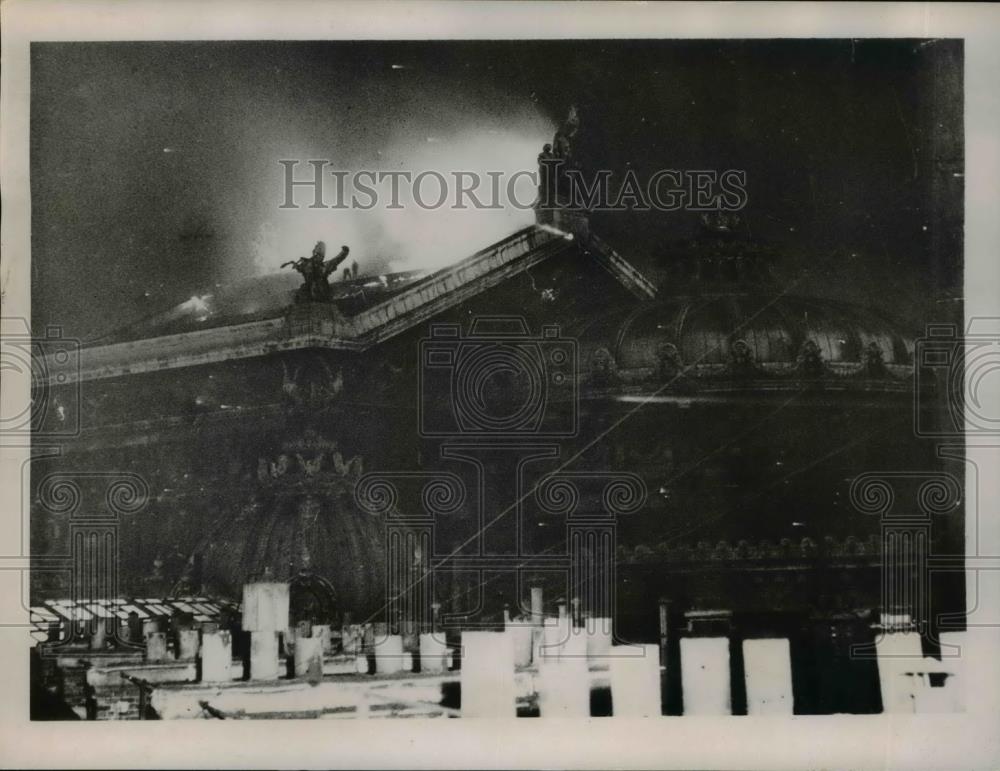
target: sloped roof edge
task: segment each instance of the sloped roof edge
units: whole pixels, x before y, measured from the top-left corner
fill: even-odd
[[[576,235],[547,226],[531,225],[451,266],[418,280],[395,296],[352,317],[344,317],[325,306],[295,305],[282,317],[85,348],[62,360],[46,357],[40,379],[43,384],[55,385],[206,364],[220,361],[264,355],[275,351],[317,347],[344,350],[363,350],[396,335],[575,245]],[[580,246],[636,296],[644,300],[655,296],[655,289],[643,275],[600,239],[588,233]]]

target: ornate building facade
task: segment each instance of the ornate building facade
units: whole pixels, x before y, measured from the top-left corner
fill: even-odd
[[[350,277],[334,284],[331,302],[296,301],[297,280],[288,274],[255,278],[193,300],[78,351],[80,355],[45,362],[46,430],[68,436],[61,454],[36,457],[31,467],[33,555],[74,554],[73,515],[106,499],[92,487],[115,475],[131,481],[136,505],[113,508],[109,530],[114,592],[123,597],[211,596],[239,600],[242,584],[266,573],[292,582],[292,616],[337,625],[347,618],[395,623],[427,620],[429,608],[454,627],[497,624],[507,614],[529,613],[531,586],[543,586],[548,604],[573,603],[580,616],[613,617],[619,640],[662,643],[667,661],[677,660],[679,638],[709,628],[734,640],[777,635],[790,639],[797,712],[876,711],[881,707],[873,664],[855,649],[874,640],[881,615],[906,616],[935,640],[935,614],[963,610],[962,578],[941,574],[920,597],[886,590],[887,564],[921,576],[914,549],[892,550],[901,538],[921,534],[924,554],[960,554],[963,541],[960,462],[943,460],[913,434],[914,409],[937,415],[940,395],[914,400],[914,335],[873,309],[786,293],[769,283],[767,251],[717,223],[706,223],[697,238],[670,246],[671,276],[657,286],[589,228],[585,217],[559,212],[437,273]],[[908,472],[907,484],[938,480],[942,501],[897,494],[893,507],[873,505],[865,473]],[[33,600],[71,596],[80,590],[72,567],[55,560],[33,574]],[[84,492],[80,501],[62,506],[52,487],[68,478]],[[733,710],[745,709],[739,655],[734,663]],[[514,356],[476,369],[469,362],[503,348]],[[901,530],[891,516],[910,514]]]

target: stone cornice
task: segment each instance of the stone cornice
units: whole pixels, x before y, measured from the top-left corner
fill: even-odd
[[[152,338],[76,349],[70,357],[46,357],[40,376],[40,384],[57,385],[207,364],[221,361],[259,356],[283,350],[322,348],[337,350],[364,350],[466,300],[524,270],[573,246],[572,240],[549,229],[531,226],[449,267],[417,281],[393,297],[352,317],[344,317],[331,306],[316,304],[291,306],[285,316]]]
[[[735,544],[723,540],[713,545],[706,542],[690,545],[659,544],[654,546],[619,547],[618,560],[622,564],[681,565],[710,569],[714,565],[740,563],[765,566],[798,565],[803,563],[836,564],[847,562],[854,564],[867,563],[879,564],[882,558],[882,541],[879,535],[871,535],[866,540],[851,536],[841,541],[829,536],[817,541],[807,537],[795,542],[787,538],[777,542],[763,541],[752,543],[743,540]]]

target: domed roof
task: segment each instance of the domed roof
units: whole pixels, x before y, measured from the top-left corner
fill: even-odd
[[[876,311],[843,302],[761,292],[732,292],[671,297],[592,320],[578,330],[582,375],[595,387],[677,378],[682,379],[792,380],[824,378],[904,381],[912,371],[913,337],[901,332],[893,322]]]
[[[290,580],[304,572],[324,578],[341,606],[363,612],[375,611],[385,599],[385,521],[357,504],[355,489],[364,472],[361,457],[344,457],[336,443],[310,428],[294,432],[258,458],[253,476],[245,474],[238,504],[223,511],[218,519],[208,527],[195,551],[203,565],[202,581],[211,591],[230,596],[238,593],[240,586],[266,567],[277,580]]]

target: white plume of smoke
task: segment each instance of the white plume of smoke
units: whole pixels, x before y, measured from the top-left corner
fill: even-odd
[[[253,180],[252,186],[261,196],[252,209],[258,220],[247,229],[249,256],[237,260],[244,275],[249,267],[257,275],[276,272],[285,261],[308,255],[316,241],[322,240],[334,252],[346,243],[362,274],[422,269],[432,271],[455,262],[533,222],[533,212],[524,206],[531,202],[535,187],[526,173],[535,172],[541,145],[550,140],[555,127],[531,102],[512,107],[509,96],[477,105],[449,91],[434,97],[434,89],[426,89],[415,101],[393,104],[389,121],[383,112],[360,110],[350,112],[350,120],[324,132],[338,136],[319,137],[310,115],[298,122],[285,112],[270,128],[272,138],[256,151],[271,157],[266,178]],[[312,179],[311,159],[330,161],[326,169],[348,172],[345,191],[350,199],[352,176],[361,171],[408,171],[415,177],[424,170],[441,173],[449,184],[449,200],[440,208],[428,209],[418,206],[404,181],[400,181],[400,208],[389,208],[391,187],[388,180],[375,185],[381,198],[373,208],[311,208],[312,188],[298,187],[295,192],[297,209],[280,209],[285,193],[283,159],[296,159],[295,179]],[[483,181],[475,195],[486,204],[500,204],[497,208],[476,209],[466,196],[466,209],[456,209],[456,171],[477,174]],[[337,202],[337,186],[332,174],[324,177],[323,201],[329,206]],[[426,203],[439,198],[439,182],[429,177],[420,189]],[[507,196],[507,180],[521,172],[514,192],[522,208],[512,206]],[[487,172],[501,174],[500,195],[495,201]],[[359,203],[368,204],[368,196],[358,194]]]

